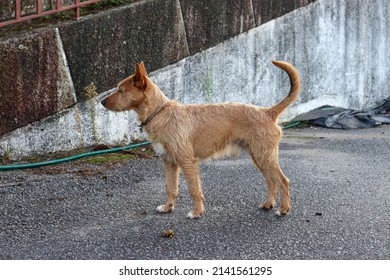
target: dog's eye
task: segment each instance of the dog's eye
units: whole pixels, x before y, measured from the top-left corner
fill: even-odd
[[[119,88],[119,93],[122,94],[124,93],[124,89],[123,88]]]

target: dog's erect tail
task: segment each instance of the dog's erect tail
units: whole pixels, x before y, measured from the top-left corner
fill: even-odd
[[[281,113],[291,104],[298,98],[300,89],[300,80],[298,71],[290,64],[286,62],[280,61],[272,61],[273,64],[282,69],[287,73],[290,79],[291,88],[289,93],[287,97],[285,98],[280,102],[269,109],[269,112],[272,118],[276,121],[276,120]]]

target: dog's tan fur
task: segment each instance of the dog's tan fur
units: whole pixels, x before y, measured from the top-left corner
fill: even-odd
[[[286,71],[290,78],[291,88],[289,95],[279,103],[272,107],[266,108],[248,104],[237,103],[209,104],[200,105],[196,104],[183,105],[174,100],[168,99],[158,87],[149,79],[143,62],[137,64],[135,73],[119,83],[117,91],[101,102],[106,108],[114,111],[135,110],[140,121],[144,122],[152,115],[151,120],[144,126],[155,149],[161,156],[164,166],[166,181],[167,200],[165,204],[158,207],[157,212],[171,212],[175,207],[178,194],[178,184],[179,170],[181,169],[187,181],[189,192],[193,200],[193,210],[187,215],[191,218],[199,218],[204,210],[204,198],[200,183],[198,160],[229,154],[237,154],[243,149],[248,149],[253,161],[265,178],[268,190],[267,197],[260,207],[264,209],[271,209],[275,204],[278,187],[280,191],[281,203],[278,213],[287,214],[290,207],[289,180],[281,171],[278,161],[278,146],[282,133],[281,129],[277,124],[277,120],[282,111],[299,97],[300,82],[298,73],[292,65],[281,61],[272,61],[275,65]]]

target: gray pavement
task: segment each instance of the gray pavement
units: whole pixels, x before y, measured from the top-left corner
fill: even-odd
[[[201,174],[205,196],[206,214],[199,220],[186,219],[186,214],[190,210],[191,204],[184,179],[180,179],[180,195],[177,208],[172,214],[157,214],[154,209],[165,200],[164,179],[161,163],[158,158],[129,160],[120,163],[97,165],[75,162],[37,169],[0,172],[0,259],[390,259],[390,221],[388,211],[390,204],[390,126],[382,126],[370,129],[345,131],[316,128],[292,129],[285,131],[280,148],[280,162],[285,174],[291,179],[292,212],[284,217],[275,216],[274,211],[261,211],[257,205],[264,199],[266,191],[263,178],[253,165],[248,155],[244,154],[236,159],[227,158],[201,163]],[[173,229],[175,236],[171,238],[162,237],[162,230]]]

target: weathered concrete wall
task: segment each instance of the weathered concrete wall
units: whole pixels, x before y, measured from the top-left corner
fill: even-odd
[[[307,5],[311,3],[317,1],[315,0],[275,0],[271,1],[265,0],[252,0],[253,4],[253,10],[256,27],[271,20],[275,19],[288,13],[294,10]]]
[[[14,157],[35,153],[68,149],[103,142],[117,144],[122,144],[141,136],[136,130],[136,122],[133,115],[120,115],[103,110],[97,103],[95,96],[116,86],[117,82],[132,72],[135,63],[143,59],[150,71],[156,70],[180,60],[201,50],[209,48],[256,26],[254,10],[259,11],[264,15],[271,11],[268,6],[264,11],[259,9],[262,5],[267,6],[267,1],[245,0],[223,1],[218,0],[208,1],[168,0],[170,1],[148,0],[105,12],[76,21],[59,25],[58,29],[44,29],[37,33],[18,36],[2,41],[1,62],[2,83],[0,89],[0,97],[2,101],[0,135],[4,135],[1,140],[1,151],[11,150]],[[44,37],[39,42],[48,50],[35,51],[34,42],[26,43],[25,37],[38,39]],[[18,48],[31,52],[17,55],[22,62],[18,64],[11,63]],[[24,82],[24,86],[18,86],[14,82],[15,78]],[[302,2],[288,8],[292,9],[308,4]],[[269,19],[281,15],[279,11],[267,17]],[[283,10],[278,8],[279,4],[272,7],[276,10]],[[62,85],[63,89],[58,89],[54,86]],[[71,109],[63,109],[73,105]],[[43,51],[50,52],[47,56]]]
[[[89,99],[95,94],[104,92],[116,86],[117,82],[127,76],[133,69],[135,63],[144,60],[149,69],[154,70],[175,62],[189,55],[179,1],[175,0],[162,1],[158,0],[151,0],[137,2],[133,4],[86,17],[76,21],[60,24],[58,28],[46,28],[27,32],[13,33],[9,37],[0,39],[0,136],[17,128],[49,116],[79,102]],[[92,84],[96,88],[96,92],[90,90]]]
[[[170,96],[185,103],[196,102],[212,102],[235,101],[247,102],[267,106],[274,104],[280,100],[288,93],[289,83],[286,75],[269,62],[273,59],[285,60],[293,63],[301,73],[302,89],[300,99],[282,116],[286,120],[297,114],[326,104],[358,109],[370,108],[390,95],[390,65],[385,61],[390,61],[390,19],[386,16],[390,10],[390,3],[385,1],[351,0],[342,1],[330,0],[323,0],[267,23],[184,60],[176,64],[157,71],[155,80]]]
[[[181,4],[186,31],[189,48],[191,55],[211,47],[221,42],[255,27],[253,9],[251,0],[233,0],[229,1],[223,0],[203,1],[181,0]]]
[[[287,111],[283,118],[287,119],[301,112],[326,104],[357,108],[371,107],[389,94],[390,67],[385,62],[390,59],[388,50],[390,46],[390,19],[386,16],[390,11],[390,3],[382,0],[318,0],[310,5],[258,26],[218,44],[218,40],[202,40],[203,36],[208,37],[207,32],[196,35],[198,39],[190,39],[186,13],[191,14],[204,9],[194,4],[191,9],[182,0],[180,5],[175,4],[183,16],[177,17],[184,27],[173,29],[179,32],[185,31],[185,40],[189,53],[197,48],[199,42],[206,42],[206,50],[187,57],[163,68],[164,63],[146,66],[152,70],[151,77],[166,93],[169,97],[177,99],[184,103],[237,101],[250,102],[261,105],[271,105],[283,98],[287,93],[289,88],[287,76],[269,62],[274,58],[289,61],[296,65],[302,75],[302,93],[299,101]],[[8,133],[0,139],[0,154],[8,149],[13,157],[72,148],[100,143],[115,144],[125,144],[132,139],[146,136],[140,134],[133,113],[115,113],[106,111],[98,102],[108,91],[101,95],[79,103],[68,109]],[[109,67],[105,69],[86,70],[89,74],[87,81],[97,83],[99,75],[109,76]],[[118,60],[124,75],[133,72],[133,65],[136,61],[129,63]],[[88,38],[91,47],[97,42],[101,55],[105,55],[105,45]],[[102,77],[106,82],[98,85],[98,93],[102,92],[101,88],[110,88],[108,78]],[[80,91],[84,84],[80,84],[75,95],[83,101],[83,95]],[[254,13],[255,26],[264,20]],[[245,18],[245,9],[235,14],[239,18]],[[75,71],[71,65],[72,80],[76,80]],[[72,37],[60,34],[64,42]],[[112,81],[111,89],[115,87],[118,78]],[[95,54],[84,54],[93,58],[86,63],[91,63]],[[294,1],[299,4],[306,4],[310,1]],[[64,43],[65,53],[71,48]],[[232,34],[241,30],[232,28]],[[141,57],[133,58],[142,60],[142,52],[138,52]],[[252,0],[254,12],[255,3],[259,2]],[[77,64],[77,59],[68,64]],[[241,5],[246,1],[235,1]],[[123,54],[127,49],[118,52]],[[101,63],[95,67],[103,67]]]
[[[0,71],[1,75],[0,94],[0,136],[12,130],[57,112],[76,103],[73,87],[68,68],[66,66],[65,57],[62,55],[61,44],[58,33],[53,29],[40,32],[32,32],[27,35],[0,41]]]
[[[116,86],[117,82],[132,72],[135,63],[144,60],[149,70],[153,71],[174,63],[190,55],[213,46],[229,38],[255,27],[253,3],[257,10],[271,1],[241,0],[227,1],[223,0],[201,1],[179,0],[145,0],[82,18],[78,20],[58,25],[57,29],[49,28],[12,34],[10,39],[0,39],[0,91],[3,101],[0,100],[1,115],[0,136],[34,121],[41,119],[70,106],[88,99],[97,93],[102,93]],[[293,6],[289,5],[289,10],[309,3],[304,1]],[[276,10],[280,10],[284,3],[272,6]],[[2,12],[8,11],[9,6],[2,6]],[[269,7],[261,13],[268,14]],[[280,15],[274,13],[267,18]],[[31,1],[24,3],[29,6]],[[96,93],[91,89],[96,87]],[[68,99],[71,92],[72,98]]]
[[[390,67],[387,62],[390,61],[390,19],[388,15],[390,11],[390,2],[382,0],[371,1],[367,0],[347,0],[343,1],[330,0],[316,2],[302,17],[298,17],[294,24],[295,41],[284,41],[286,52],[295,48],[294,59],[300,62],[305,88],[302,95],[300,112],[325,104],[335,105],[358,109],[369,108],[389,96]],[[288,24],[283,27],[286,35],[291,32],[286,31]],[[283,33],[277,38],[283,42]],[[302,26],[306,32],[301,32]]]
[[[83,18],[81,20],[62,25],[59,28],[65,51],[71,71],[78,100],[83,101],[88,99],[83,89],[93,81],[99,93],[115,87],[118,81],[124,78],[133,71],[135,63],[144,60],[148,68],[152,71],[180,60],[189,55],[179,0],[150,0],[135,3],[131,5]]]

